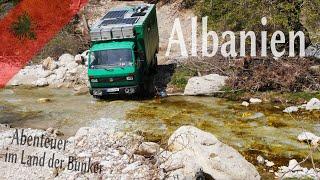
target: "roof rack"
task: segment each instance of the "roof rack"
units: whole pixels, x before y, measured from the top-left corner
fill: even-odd
[[[138,22],[143,21],[144,21],[146,15],[149,8],[149,5],[145,4],[131,8],[127,8],[129,7],[118,9],[114,9],[110,11],[93,26],[90,32],[91,41],[104,41],[116,39],[133,38],[135,37],[134,31],[134,27]]]

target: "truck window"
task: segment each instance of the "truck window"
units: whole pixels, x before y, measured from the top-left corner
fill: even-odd
[[[133,66],[132,50],[130,49],[109,49],[111,50],[107,50],[95,51],[91,52],[91,62],[90,67],[93,68],[115,67]]]

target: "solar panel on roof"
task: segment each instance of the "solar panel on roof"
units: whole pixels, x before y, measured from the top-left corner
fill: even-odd
[[[137,18],[126,18],[122,19],[108,19],[103,21],[100,25],[102,26],[106,26],[112,24],[134,24],[136,22]]]
[[[123,18],[124,16],[128,11],[126,10],[122,10],[118,11],[111,11],[106,14],[102,19],[106,19],[117,18]]]

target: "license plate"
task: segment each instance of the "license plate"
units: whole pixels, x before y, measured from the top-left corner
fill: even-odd
[[[107,92],[119,92],[119,88],[109,88],[108,87]]]

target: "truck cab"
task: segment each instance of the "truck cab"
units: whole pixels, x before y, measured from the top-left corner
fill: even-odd
[[[125,94],[130,95],[140,93],[140,94],[151,95],[154,93],[154,77],[157,67],[157,60],[156,56],[159,48],[159,39],[156,15],[156,9],[154,5],[146,4],[133,7],[125,7],[111,10],[99,21],[93,27],[90,32],[92,44],[89,52],[88,73],[90,84],[90,92],[93,96],[98,98],[114,94]]]

